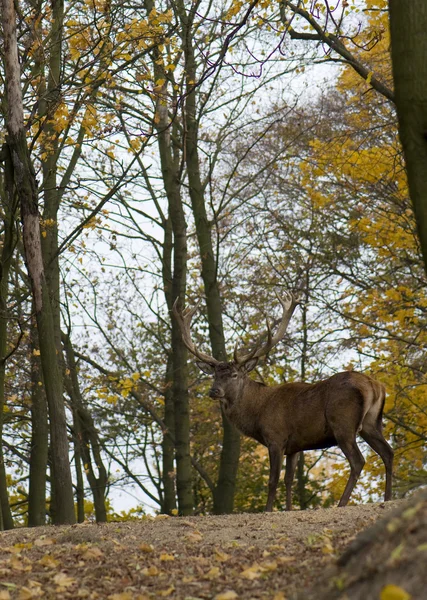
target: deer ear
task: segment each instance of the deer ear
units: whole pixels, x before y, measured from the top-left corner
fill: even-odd
[[[196,365],[206,374],[210,375],[214,374],[214,367],[208,363],[201,361],[196,361]]]
[[[253,370],[256,366],[258,362],[258,358],[253,358],[249,360],[243,365],[243,368],[244,372],[248,373]]]

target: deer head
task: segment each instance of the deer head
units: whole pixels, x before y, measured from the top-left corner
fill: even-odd
[[[300,296],[286,291],[283,298],[276,294],[283,310],[280,323],[274,336],[267,319],[267,330],[266,341],[262,343],[264,336],[260,336],[251,351],[244,353],[239,353],[236,345],[232,361],[224,362],[219,361],[213,357],[198,350],[192,340],[190,331],[191,321],[200,304],[200,300],[193,308],[188,308],[178,311],[178,298],[174,303],[173,312],[179,324],[182,334],[183,341],[189,351],[198,359],[196,363],[203,372],[214,376],[214,381],[209,395],[220,400],[237,398],[242,390],[248,373],[255,368],[260,358],[266,355],[284,337],[291,317],[297,304],[301,301]]]

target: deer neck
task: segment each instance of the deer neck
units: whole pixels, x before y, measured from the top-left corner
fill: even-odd
[[[232,398],[226,399],[225,413],[232,423],[244,434],[251,436],[254,428],[258,420],[259,415],[263,408],[268,394],[268,387],[254,381],[248,377],[237,394]]]

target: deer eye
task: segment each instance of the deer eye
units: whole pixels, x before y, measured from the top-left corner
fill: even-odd
[[[238,377],[238,373],[234,372],[231,374],[231,378],[235,379],[236,378]]]

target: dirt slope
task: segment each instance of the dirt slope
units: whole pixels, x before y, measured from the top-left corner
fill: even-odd
[[[151,598],[167,598],[189,600],[212,598],[230,600],[234,598],[279,600],[308,597],[319,583],[331,579],[326,568],[332,568],[338,556],[359,531],[371,525],[400,503],[386,503],[302,512],[178,518],[148,518],[138,522],[81,525],[18,530],[0,533],[0,600],[13,599],[49,598],[128,600],[145,600]]]

